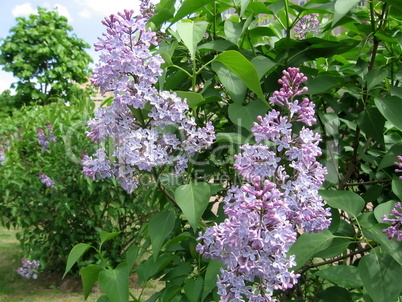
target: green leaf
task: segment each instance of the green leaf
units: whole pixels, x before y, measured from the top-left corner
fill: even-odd
[[[231,144],[243,145],[247,143],[247,142],[251,143],[250,140],[250,138],[246,138],[246,137],[239,133],[230,133],[220,132],[216,134],[216,142],[227,142]]]
[[[240,17],[243,16],[250,2],[250,0],[241,0],[241,6]]]
[[[133,245],[127,250],[126,255],[126,261],[128,264],[130,270],[132,269],[137,259],[140,248],[138,245]]]
[[[366,75],[367,89],[369,91],[384,80],[388,74],[388,73],[387,69],[381,68],[383,69],[373,69],[369,71]]]
[[[247,87],[244,83],[236,74],[221,63],[217,62],[212,62],[211,67],[217,74],[220,80],[225,88],[227,92],[234,102],[239,104],[243,103],[247,91]]]
[[[357,123],[367,136],[373,138],[374,140],[384,146],[384,130],[385,120],[381,113],[380,113],[376,107],[370,107],[360,113],[358,117]]]
[[[149,222],[148,229],[148,233],[151,241],[153,252],[153,256],[155,260],[158,256],[161,247],[168,236],[172,231],[174,227],[175,223],[175,214],[173,210],[169,210],[171,211],[166,211],[158,213],[151,218]]]
[[[397,263],[390,255],[385,253],[379,254],[378,249],[374,249],[369,255],[365,255],[360,261],[358,267],[359,274],[364,286],[372,300],[375,302],[396,301],[401,291],[401,284],[402,266]]]
[[[236,45],[238,44],[238,41],[242,33],[242,24],[234,22],[233,22],[229,19],[224,22],[224,30],[227,40]]]
[[[177,12],[173,19],[170,24],[172,24],[178,21],[184,17],[185,16],[195,13],[199,9],[207,5],[212,2],[214,1],[212,0],[185,0],[177,11]]]
[[[108,297],[111,302],[124,302],[129,301],[129,268],[127,262],[122,262],[113,270],[104,270],[99,273],[99,277],[98,279],[99,285],[101,289]]]
[[[200,45],[198,48],[201,52],[201,50],[206,51],[214,51],[221,52],[225,51],[229,48],[234,46],[234,44],[227,40],[214,40]]]
[[[197,106],[205,101],[204,97],[200,94],[195,92],[183,91],[175,91],[175,92],[180,98],[184,100],[185,98],[187,103],[190,108],[196,108]]]
[[[402,144],[400,143],[392,146],[388,152],[383,157],[378,167],[379,170],[382,169],[395,165],[393,163],[397,161],[397,156],[401,154],[402,154]]]
[[[160,255],[155,261],[153,257],[151,257],[139,264],[136,268],[136,272],[137,272],[140,284],[142,284],[146,282],[157,274],[171,262],[176,256],[172,254],[168,254],[164,253],[164,254]]]
[[[86,300],[91,292],[92,289],[95,283],[98,279],[98,276],[101,271],[105,269],[103,268],[98,265],[93,264],[89,264],[89,265],[80,269],[80,274],[83,286],[84,295]]]
[[[334,17],[332,21],[332,26],[333,26],[341,19],[352,9],[355,7],[360,0],[336,0],[334,7],[335,11]]]
[[[398,176],[394,175],[392,181],[392,192],[400,199],[398,200],[402,200],[402,181]]]
[[[184,215],[189,222],[195,232],[202,216],[208,205],[211,194],[210,193],[210,188],[208,184],[203,182],[194,183],[180,186],[175,191],[175,199],[178,205],[183,212]]]
[[[356,218],[363,208],[365,204],[365,202],[363,198],[357,194],[353,192],[349,191],[325,190],[320,190],[319,195],[332,207],[342,210]]]
[[[97,299],[97,302],[110,302],[109,298],[105,295],[103,295]]]
[[[260,99],[265,101],[265,97],[262,90],[259,79],[257,71],[253,64],[244,57],[240,52],[233,50],[229,50],[218,55],[214,60],[222,63],[229,69],[235,73],[246,85],[249,89],[255,93]]]
[[[264,116],[269,109],[268,105],[264,102],[259,99],[253,101],[246,106],[241,105],[236,103],[229,105],[228,111],[230,120],[235,124],[244,128],[251,131],[251,129],[256,121],[258,116]]]
[[[249,9],[251,9],[254,13],[255,14],[265,14],[269,15],[274,13],[273,12],[267,8],[265,4],[262,2],[258,1],[254,1],[249,4]]]
[[[345,288],[334,286],[327,288],[323,291],[318,294],[319,302],[352,302],[352,299],[349,292]]]
[[[167,272],[161,279],[163,281],[171,281],[178,278],[183,277],[188,277],[191,272],[192,272],[193,268],[189,262],[183,262],[178,265],[177,265],[172,269]]]
[[[402,242],[399,242],[394,239],[392,240],[388,239],[388,238],[387,234],[382,231],[390,226],[388,225],[390,224],[380,223],[379,223],[370,228],[369,230],[372,235],[374,240],[381,244],[381,248],[390,255],[402,266]]]
[[[334,237],[334,235],[328,230],[324,230],[323,232],[317,233],[312,233],[310,234],[306,233],[301,235],[297,240],[290,248],[287,255],[296,255],[296,266],[291,269],[295,270],[300,268],[311,258],[317,253],[327,248],[331,243]]]
[[[327,91],[340,85],[339,81],[336,78],[328,76],[320,76],[307,80],[309,81],[305,83],[308,88],[307,94],[312,95],[320,94]]]
[[[277,63],[264,56],[255,56],[251,61],[252,65],[253,64],[257,71],[259,79],[260,79],[269,71],[275,67],[276,67]]]
[[[184,290],[185,294],[189,300],[191,302],[197,302],[200,300],[201,290],[202,292],[203,281],[202,277],[198,277],[197,279],[186,279],[184,283]]]
[[[383,99],[375,98],[375,104],[383,116],[390,122],[400,130],[402,130],[402,120],[400,117],[400,112],[402,112],[402,98],[395,96],[390,96],[392,97],[387,97]]]
[[[334,266],[323,268],[313,274],[315,275],[324,278],[342,287],[353,288],[358,288],[364,286],[360,278],[357,267],[352,266],[348,265],[337,265],[339,266]]]
[[[342,238],[335,238],[327,248],[315,254],[314,257],[321,258],[333,258],[339,255],[345,251],[351,242],[351,240]]]
[[[68,272],[69,272],[72,267],[81,257],[88,249],[92,247],[91,245],[83,243],[78,243],[80,244],[75,245],[71,251],[70,252],[67,261],[66,269],[63,275],[63,279]]]
[[[375,217],[379,223],[382,223],[382,219],[384,215],[388,216],[391,212],[397,202],[398,201],[390,200],[389,201],[379,204],[376,208],[375,206],[374,213]]]
[[[220,261],[216,260],[211,260],[208,264],[205,275],[204,287],[202,295],[202,302],[209,295],[216,286],[217,279],[217,275],[220,273],[220,269],[224,266],[223,265]]]
[[[185,22],[181,22],[177,24],[177,30],[182,40],[188,49],[190,53],[191,59],[194,61],[197,48],[197,44],[201,41],[206,31],[209,22],[203,21],[196,21],[198,22],[190,21]]]
[[[121,233],[119,232],[112,232],[110,233],[106,231],[102,230],[100,233],[101,245],[105,242],[112,239],[116,237]]]

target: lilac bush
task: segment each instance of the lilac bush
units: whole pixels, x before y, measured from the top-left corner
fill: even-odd
[[[108,258],[84,268],[90,282],[97,276],[101,289],[110,301],[129,301],[131,295],[122,284],[129,284],[129,269],[133,268],[143,286],[152,279],[164,282],[164,288],[153,293],[149,301],[312,301],[340,297],[349,300],[396,301],[400,294],[400,281],[394,277],[402,274],[398,252],[400,242],[383,241],[374,231],[385,226],[371,214],[383,201],[399,197],[399,183],[393,180],[389,160],[399,148],[402,126],[395,113],[401,111],[399,59],[402,53],[396,39],[402,28],[393,1],[377,0],[345,6],[339,1],[316,1],[302,7],[290,1],[175,1],[163,1],[156,6],[154,17],[144,1],[138,18],[126,11],[104,20],[108,30],[95,47],[102,52],[101,61],[93,75],[93,84],[114,95],[109,107],[101,108],[89,125],[88,137],[99,146],[96,152],[83,156],[84,174],[91,178],[115,178],[146,207],[151,203],[149,221],[134,222],[128,233],[138,240],[126,253],[126,261],[108,267]],[[89,246],[104,257],[103,243],[111,234],[102,232],[98,247]],[[82,254],[79,249],[73,249],[66,274]],[[145,178],[158,181],[157,186],[139,186]],[[277,91],[271,80],[284,69]],[[185,177],[158,177],[169,170]],[[342,278],[345,274],[358,281],[351,285]],[[191,109],[178,96],[189,95]],[[204,150],[211,144],[214,130],[218,136],[210,150]],[[324,153],[328,172],[318,160]],[[398,217],[391,216],[390,226],[395,227]],[[380,33],[395,33],[391,40]],[[195,165],[191,164],[192,154],[199,159]],[[378,276],[384,276],[387,284],[378,281]],[[104,276],[115,276],[112,283]]]
[[[112,104],[108,107],[99,109],[94,118],[88,123],[91,129],[87,134],[92,141],[100,143],[111,139],[114,143],[114,150],[109,156],[104,149],[100,149],[92,156],[83,156],[84,175],[93,178],[115,177],[126,191],[130,193],[138,186],[137,174],[141,171],[155,172],[155,168],[174,167],[176,175],[181,175],[187,167],[188,162],[192,156],[211,145],[215,138],[214,126],[209,122],[202,128],[197,127],[194,117],[189,117],[187,113],[189,108],[186,102],[173,93],[166,91],[158,91],[154,86],[162,72],[161,65],[163,61],[161,57],[150,50],[151,46],[157,45],[156,34],[146,29],[145,25],[148,19],[142,15],[134,16],[134,11],[125,10],[124,13],[119,13],[104,19],[103,24],[107,27],[107,31],[96,45],[96,51],[102,51],[100,62],[93,73],[92,80],[94,85],[100,87],[102,93],[113,92],[114,96]]]
[[[37,279],[38,275],[38,269],[40,264],[39,261],[33,260],[31,261],[26,258],[23,258],[22,261],[22,267],[19,267],[17,271],[18,274],[23,277],[28,279],[32,278],[33,279]]]
[[[297,281],[298,275],[290,270],[295,264],[294,256],[286,256],[290,246],[296,241],[298,229],[308,232],[320,232],[330,225],[330,209],[325,209],[323,201],[318,194],[318,190],[323,183],[326,170],[316,159],[322,154],[318,145],[321,140],[320,135],[305,127],[295,133],[292,129],[292,122],[303,122],[307,127],[315,123],[314,112],[314,104],[305,97],[301,102],[297,99],[308,90],[299,86],[308,79],[296,68],[289,68],[283,72],[284,76],[278,81],[283,87],[270,98],[270,103],[282,107],[280,112],[274,109],[267,113],[265,117],[258,117],[259,123],[255,123],[252,131],[256,141],[255,145],[244,145],[240,148],[243,152],[235,156],[235,169],[247,182],[240,187],[235,186],[230,189],[224,200],[224,210],[227,217],[224,222],[207,228],[204,234],[200,234],[197,250],[205,257],[220,260],[225,266],[218,279],[218,293],[221,297],[221,301],[277,301],[271,297],[276,289],[285,290],[292,287]]]

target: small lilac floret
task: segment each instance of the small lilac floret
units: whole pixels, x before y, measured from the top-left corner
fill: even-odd
[[[197,251],[205,257],[221,261],[224,265],[217,282],[220,301],[277,301],[273,296],[274,290],[284,290],[294,287],[299,276],[290,269],[296,265],[294,255],[287,255],[290,247],[296,240],[299,228],[306,232],[320,232],[330,226],[330,214],[318,192],[324,181],[326,170],[316,159],[322,154],[319,144],[322,137],[305,126],[296,133],[292,128],[292,122],[303,122],[307,127],[315,123],[314,113],[314,104],[305,97],[301,103],[294,99],[308,90],[299,86],[308,79],[296,68],[288,68],[279,82],[283,87],[275,92],[270,100],[272,104],[289,110],[272,110],[263,117],[259,117],[252,130],[257,144],[240,146],[242,153],[235,155],[234,167],[245,180],[244,185],[232,187],[224,199],[224,211],[227,217],[223,222],[207,228],[205,232],[199,234]]]
[[[28,279],[32,278],[33,279],[37,279],[38,275],[38,269],[40,264],[39,262],[35,260],[29,261],[28,259],[24,258],[22,260],[22,267],[18,268],[17,273],[23,277]]]
[[[54,187],[55,181],[54,181],[49,177],[45,174],[41,172],[39,172],[39,177],[41,182],[48,188],[52,188]]]

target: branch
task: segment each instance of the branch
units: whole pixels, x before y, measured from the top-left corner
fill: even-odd
[[[373,246],[368,246],[368,247],[352,252],[349,254],[341,256],[328,260],[322,262],[309,265],[304,268],[300,273],[301,274],[305,273],[308,270],[312,268],[318,267],[324,265],[329,264],[340,261],[341,260],[346,259],[355,255],[363,253],[371,249],[372,247]]]
[[[360,160],[357,155],[358,146],[359,146],[360,131],[360,127],[358,126],[356,126],[355,141],[354,139],[353,145],[353,149],[354,149],[352,161],[350,166],[346,174],[339,184],[338,190],[343,190],[346,184],[352,175],[357,165]]]
[[[352,183],[346,183],[345,186],[352,186],[367,185],[383,183],[388,183],[392,181],[391,179],[383,179],[385,180],[368,181],[364,182]]]

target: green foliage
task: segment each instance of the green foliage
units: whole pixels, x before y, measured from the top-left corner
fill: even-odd
[[[71,34],[72,28],[65,17],[61,16],[55,11],[48,11],[43,8],[38,8],[38,13],[31,15],[27,18],[17,17],[17,25],[10,29],[10,35],[1,41],[0,50],[0,65],[3,65],[3,70],[11,72],[19,80],[14,86],[16,94],[13,98],[13,106],[18,108],[25,104],[37,103],[42,105],[61,100],[72,102],[79,98],[85,97],[85,92],[77,84],[88,82],[88,65],[91,61],[90,56],[84,50],[90,46],[82,40]]]
[[[13,95],[11,95],[11,91],[8,89],[6,90],[4,90],[0,95],[0,117],[6,117],[11,115],[14,107],[14,102]]]

